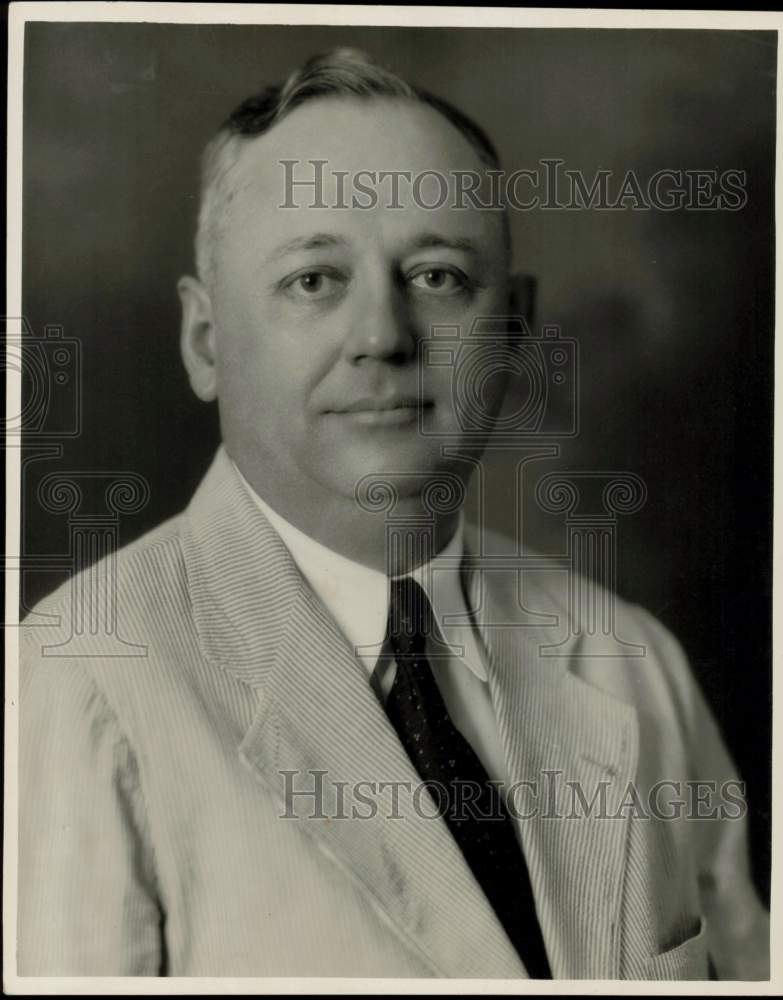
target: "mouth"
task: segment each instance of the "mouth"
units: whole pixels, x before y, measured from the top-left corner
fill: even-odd
[[[362,426],[403,426],[418,422],[422,415],[433,408],[433,401],[422,400],[414,396],[398,395],[377,396],[360,399],[335,409],[326,412]]]

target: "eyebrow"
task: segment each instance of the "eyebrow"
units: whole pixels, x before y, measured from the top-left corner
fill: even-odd
[[[294,238],[274,248],[269,257],[270,261],[291,253],[335,247],[344,247],[349,245],[349,241],[343,237],[323,232]],[[475,256],[480,256],[481,252],[476,242],[466,237],[450,237],[434,232],[425,232],[411,239],[407,248],[409,252],[426,249],[449,249],[465,252]]]
[[[274,259],[280,256],[301,251],[321,249],[334,246],[346,246],[348,242],[345,238],[327,233],[317,233],[307,236],[297,237],[276,247],[270,255],[270,259]]]
[[[457,250],[478,256],[481,252],[477,243],[471,239],[464,237],[449,237],[433,232],[426,232],[414,238],[409,245],[411,250],[417,250],[433,248],[440,248]]]

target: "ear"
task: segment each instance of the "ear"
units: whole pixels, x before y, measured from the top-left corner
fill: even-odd
[[[216,338],[211,299],[205,287],[196,277],[184,276],[179,281],[177,286],[182,307],[182,320],[180,342],[181,355],[193,390],[197,397],[205,402],[211,402],[217,398],[216,352]]]
[[[521,273],[513,273],[510,278],[509,307],[511,316],[521,316],[528,325],[532,325],[534,317],[537,281],[533,275]]]

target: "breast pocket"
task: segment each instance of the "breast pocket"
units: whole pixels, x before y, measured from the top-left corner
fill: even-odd
[[[706,921],[702,915],[699,921],[698,932],[675,947],[649,959],[647,966],[647,980],[707,980],[709,975]]]

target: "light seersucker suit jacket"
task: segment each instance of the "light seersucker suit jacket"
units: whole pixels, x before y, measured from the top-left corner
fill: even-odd
[[[417,782],[417,777],[346,639],[302,580],[281,541],[240,483],[222,448],[186,511],[52,595],[35,610],[51,623],[21,629],[18,969],[20,975],[526,977],[526,972],[441,819],[402,789],[367,806],[369,782]],[[722,978],[765,978],[769,924],[749,879],[744,820],[647,819],[633,809],[619,810],[632,782],[642,800],[657,781],[723,781],[734,776],[733,766],[676,642],[646,611],[616,602],[617,634],[646,649],[642,658],[588,656],[585,638],[572,637],[560,573],[528,574],[523,603],[553,624],[515,627],[521,613],[516,574],[467,572],[466,590],[488,652],[490,689],[511,781],[550,782],[546,809],[529,797],[519,824],[551,967],[556,978],[706,979],[709,953]],[[568,782],[577,782],[586,799],[605,788],[605,810],[574,810]],[[284,788],[314,789],[317,778],[308,772],[323,772],[321,810],[308,795],[285,797]],[[563,640],[563,656],[543,657],[540,647]],[[341,809],[329,789],[346,782]]]

